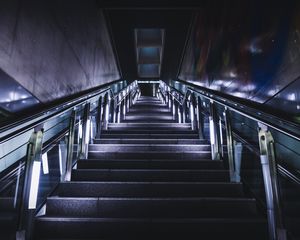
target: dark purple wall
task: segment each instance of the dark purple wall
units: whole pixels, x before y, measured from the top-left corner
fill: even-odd
[[[297,115],[300,111],[300,4],[289,4],[278,6],[262,6],[254,2],[246,4],[242,0],[240,6],[225,5],[218,8],[208,7],[198,11],[194,26],[186,50],[179,78],[208,88],[220,91],[224,93],[253,101]]]
[[[98,8],[95,1],[75,0],[45,0],[41,1],[27,0],[6,0],[0,2],[0,67],[2,71],[15,80],[42,102],[47,102],[98,86],[120,78],[110,40],[105,20],[102,13]]]

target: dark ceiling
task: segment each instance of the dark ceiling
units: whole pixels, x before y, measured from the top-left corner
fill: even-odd
[[[123,79],[130,80],[134,80],[138,78],[137,71],[136,54],[134,34],[134,29],[139,28],[160,28],[165,30],[165,41],[162,62],[161,74],[160,78],[165,80],[177,78],[177,76],[185,44],[193,17],[194,9],[190,7],[184,8],[180,5],[170,5],[166,2],[156,2],[150,1],[145,6],[145,2],[141,1],[129,1],[118,3],[115,1],[103,2],[99,6],[104,10],[116,49],[116,51]],[[184,5],[188,7],[192,5]]]

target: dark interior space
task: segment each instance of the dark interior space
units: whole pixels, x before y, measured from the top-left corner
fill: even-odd
[[[119,239],[170,239],[295,240],[300,239],[300,53],[300,2],[291,0],[274,2],[251,1],[183,0],[177,1],[159,0],[43,0],[2,0],[0,7],[0,240]]]

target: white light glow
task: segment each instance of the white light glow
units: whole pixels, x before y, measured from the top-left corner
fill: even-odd
[[[231,81],[231,82],[224,83],[224,87],[226,87],[230,89],[234,89],[238,87],[238,84],[234,82]]]
[[[109,104],[106,104],[105,118],[105,121],[108,122],[109,108]]]
[[[181,123],[182,121],[181,113],[179,107],[178,109],[178,122]]]
[[[43,174],[49,174],[48,159],[47,152],[43,154],[42,157],[42,162]]]
[[[230,71],[229,74],[230,77],[233,78],[237,77],[237,75],[234,71]]]
[[[63,158],[62,153],[62,148],[61,150],[62,145],[60,143],[59,148],[59,163],[60,175],[64,174],[63,173],[62,164],[62,156]]]
[[[116,116],[117,114],[115,110],[113,118],[113,123],[116,123]]]
[[[287,99],[290,101],[295,101],[296,100],[296,96],[295,93],[292,93],[287,95]]]
[[[86,133],[85,139],[85,143],[88,144],[89,144],[90,140],[90,136],[91,126],[91,122],[90,117],[87,121],[86,128],[86,130],[85,135]]]
[[[267,93],[268,96],[272,96],[276,94],[276,90],[272,89],[273,90],[269,90]]]
[[[212,118],[210,116],[209,118],[210,132],[210,138],[212,146],[214,143],[215,145],[215,135],[214,122]]]
[[[210,88],[214,90],[221,90],[221,87],[218,85],[212,85]]]
[[[82,139],[82,123],[80,120],[79,125],[78,134],[80,139]]]
[[[213,83],[213,84],[218,85],[222,85],[224,81],[222,80],[215,80]]]
[[[38,191],[40,174],[41,162],[38,161],[34,161],[33,166],[32,174],[31,178],[31,182],[29,198],[29,204],[28,209],[35,209],[36,207]]]
[[[219,124],[220,138],[221,144],[223,147],[223,137],[222,126],[222,122],[220,118],[219,120]]]
[[[121,111],[120,104],[118,108],[117,122],[118,123],[120,123],[120,119]]]
[[[192,104],[191,103],[190,110],[190,114],[191,122],[195,121],[194,120],[194,108]]]
[[[175,108],[175,104],[174,103],[172,109],[173,117],[174,117],[176,112]]]
[[[91,133],[91,139],[95,138],[94,137],[94,126],[95,128],[94,123],[92,120],[90,126],[91,130],[90,135]]]
[[[235,92],[231,94],[237,97],[243,98],[246,97],[246,93],[240,92]]]

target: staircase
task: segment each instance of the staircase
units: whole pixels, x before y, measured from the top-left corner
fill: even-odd
[[[127,114],[122,123],[110,123],[107,130],[101,131],[101,139],[94,139],[94,144],[90,144],[89,149],[88,159],[78,161],[77,168],[72,170],[72,182],[63,182],[47,200],[46,214],[35,218],[35,239],[42,239],[267,239],[266,220],[257,209],[256,200],[245,195],[242,183],[233,183],[229,181],[229,173],[224,167],[222,161],[212,161],[209,142],[199,139],[196,131],[192,131],[189,123],[179,124],[174,121],[172,115],[167,106],[160,102],[157,98],[141,96]]]

